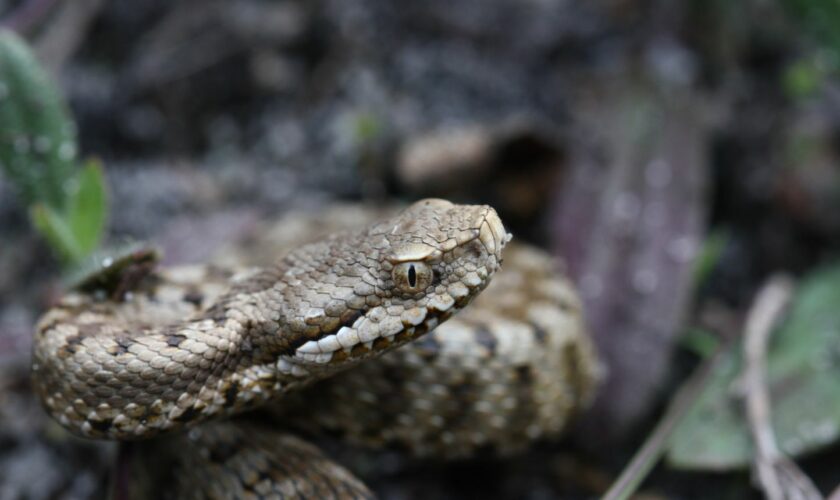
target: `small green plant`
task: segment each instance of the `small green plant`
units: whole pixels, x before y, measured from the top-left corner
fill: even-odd
[[[98,248],[103,233],[107,212],[107,198],[101,165],[95,161],[88,161],[82,165],[76,160],[77,145],[75,129],[66,106],[55,86],[23,40],[10,31],[0,31],[0,168],[15,186],[22,200],[27,204],[34,227],[45,239],[67,268],[76,265]]]
[[[794,296],[787,318],[775,329],[767,356],[766,375],[772,410],[773,432],[783,452],[794,458],[826,448],[840,440],[840,369],[840,311],[840,263],[813,270],[804,277]],[[742,390],[743,354],[740,344],[735,344],[722,357],[693,407],[677,427],[669,443],[668,460],[673,467],[696,470],[725,470],[748,467],[753,461],[753,446],[748,425],[743,414],[743,403],[738,393]]]

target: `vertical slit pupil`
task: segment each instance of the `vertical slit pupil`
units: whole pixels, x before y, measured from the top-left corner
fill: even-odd
[[[413,264],[409,266],[408,275],[408,279],[410,287],[414,288],[416,286],[417,280],[417,279],[415,267]]]

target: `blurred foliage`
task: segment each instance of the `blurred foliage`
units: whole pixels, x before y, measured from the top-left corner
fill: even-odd
[[[787,95],[797,99],[810,97],[815,94],[821,86],[828,75],[825,66],[820,64],[812,58],[806,57],[798,60],[789,65],[785,70],[783,74],[783,87]]]
[[[707,358],[713,355],[720,346],[720,341],[715,333],[704,328],[694,327],[687,330],[684,335],[680,338],[680,343],[682,347],[694,353],[703,358]]]
[[[835,57],[840,53],[840,3],[836,0],[782,0],[783,4],[787,9],[800,23],[807,33],[834,53]]]
[[[782,84],[787,95],[793,98],[806,98],[816,93],[826,80],[837,76],[840,63],[840,1],[834,0],[782,0],[782,3],[793,19],[806,34],[819,45],[819,49],[803,56],[790,64],[784,71]]]
[[[98,247],[104,226],[107,207],[102,170],[98,162],[90,161],[78,173],[75,185],[68,189],[65,209],[60,211],[44,203],[37,203],[32,206],[31,214],[34,226],[46,239],[52,248],[67,262],[76,264],[80,262]]]
[[[730,232],[727,228],[717,228],[710,231],[705,239],[696,259],[694,264],[693,279],[696,288],[700,288],[709,278],[721,260],[727,245],[731,241]]]
[[[378,138],[382,134],[383,125],[378,117],[372,113],[360,113],[355,117],[354,124],[354,132],[357,143],[366,144]]]
[[[822,448],[836,441],[840,432],[840,358],[840,264],[813,272],[799,287],[787,318],[774,333],[767,360],[768,372],[767,377],[773,409],[774,430],[781,449],[794,457]],[[752,446],[747,425],[743,415],[743,402],[738,385],[742,364],[740,348],[735,348],[724,356],[707,386],[690,412],[677,428],[669,445],[668,460],[674,466],[679,468],[720,470],[745,467],[751,463]]]
[[[37,61],[24,41],[8,30],[0,33],[0,167],[17,189],[23,201],[29,207],[33,223],[65,265],[75,265],[98,247],[104,229],[107,210],[106,192],[101,166],[92,161],[81,167],[76,160],[77,145],[74,126],[67,109],[54,84]]]
[[[0,33],[0,85],[2,136],[0,142],[0,158],[7,175],[14,181],[26,203],[31,204],[42,202],[59,209],[65,200],[65,186],[73,176],[73,159],[75,155],[75,136],[72,122],[68,120],[66,108],[49,78],[37,62],[24,42],[13,33],[8,31]]]

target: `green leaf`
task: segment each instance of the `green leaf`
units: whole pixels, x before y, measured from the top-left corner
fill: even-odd
[[[75,158],[77,146],[74,125],[69,116],[66,105],[53,82],[38,62],[25,42],[11,31],[0,29],[0,169],[8,176],[30,208],[32,222],[66,264],[75,264],[96,249],[102,237],[107,213],[107,197],[101,166],[96,162],[89,162],[80,169]]]
[[[68,264],[81,260],[85,255],[80,248],[72,229],[69,223],[61,214],[45,204],[35,204],[30,212],[32,223],[63,261]]]
[[[797,292],[786,320],[774,333],[768,355],[768,383],[771,398],[773,427],[780,448],[789,455],[795,457],[821,449],[835,442],[840,436],[840,324],[840,265],[816,271],[803,281]],[[693,408],[677,428],[669,444],[668,463],[678,468],[722,470],[747,467],[752,461],[752,444],[743,415],[743,403],[736,380],[742,369],[740,348],[735,348],[721,360],[711,380]]]
[[[77,177],[77,189],[72,193],[68,205],[67,219],[79,251],[85,256],[91,253],[98,247],[105,225],[107,209],[107,200],[105,184],[101,164],[97,161],[91,159],[79,173]]]
[[[68,181],[72,178],[76,169],[74,162],[76,149],[75,126],[69,118],[67,108],[60,96],[55,85],[33,55],[26,43],[10,30],[0,30],[0,167],[14,183],[27,204],[44,203],[56,210],[62,210],[66,207]]]

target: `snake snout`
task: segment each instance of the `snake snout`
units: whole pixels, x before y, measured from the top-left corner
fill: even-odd
[[[512,235],[507,233],[501,220],[495,210],[490,207],[486,207],[483,216],[483,220],[479,227],[479,238],[488,253],[496,257],[497,261],[501,261],[501,253],[506,243],[510,241]]]

